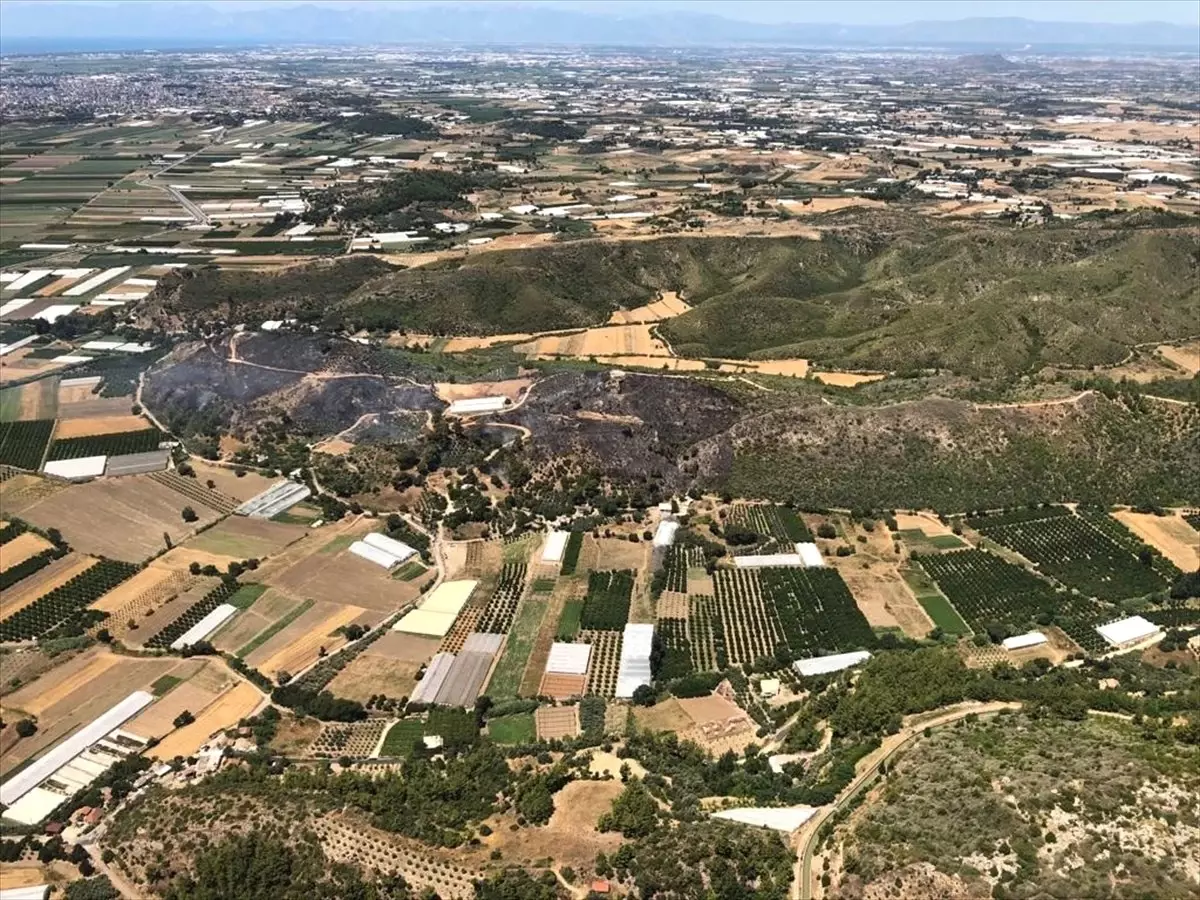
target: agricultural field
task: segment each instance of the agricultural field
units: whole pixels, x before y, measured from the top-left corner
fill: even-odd
[[[486,685],[485,693],[496,699],[515,697],[520,694],[527,667],[550,607],[550,595],[530,592],[518,606],[512,627],[509,631],[499,658]]]
[[[47,461],[75,459],[94,456],[107,455],[111,456],[146,452],[157,449],[166,435],[156,429],[151,428],[108,434],[99,434],[83,437],[55,438],[47,454]]]
[[[389,731],[390,722],[380,717],[362,722],[342,724],[325,724],[320,733],[310,746],[306,755],[314,757],[337,758],[344,755],[353,758],[368,758],[374,755],[376,748],[384,738],[384,734]]]
[[[790,551],[790,545],[799,542],[808,542],[813,540],[812,533],[794,510],[788,507],[770,504],[746,503],[737,503],[730,508],[727,523],[770,539],[766,542],[772,546],[784,546]]]
[[[1128,548],[1116,542],[1094,525],[1077,515],[1039,510],[968,520],[971,526],[987,537],[1012,549],[1037,566],[1042,573],[1089,596],[1109,601],[1117,601],[1165,590],[1170,583],[1142,561]]]
[[[73,631],[90,625],[99,614],[89,613],[87,607],[116,585],[132,576],[137,570],[135,565],[109,560],[98,560],[84,571],[0,621],[0,641],[19,641]]]
[[[936,626],[946,634],[957,635],[969,634],[971,629],[922,568],[911,568],[904,571],[903,578],[915,596],[918,602]]]
[[[800,658],[874,646],[875,636],[838,572],[831,568],[766,568],[758,570],[718,570],[714,579],[716,590],[715,603],[721,622],[720,632],[702,633],[711,627],[708,621],[696,623],[692,642],[703,644],[709,638],[718,662],[747,663],[774,656],[781,648]],[[696,650],[707,656],[707,647]]]
[[[1200,570],[1200,534],[1185,518],[1177,514],[1159,515],[1124,510],[1113,513],[1113,517],[1134,535],[1154,548],[1182,572]]]
[[[53,420],[36,420],[32,421],[0,421],[0,463],[32,471],[40,469],[55,424]]]
[[[365,703],[372,697],[383,696],[396,700],[410,697],[418,681],[418,673],[439,649],[439,639],[389,631],[358,654],[326,686],[335,696]]]
[[[425,733],[425,723],[419,719],[403,719],[392,724],[385,734],[379,757],[406,757],[411,755],[415,744],[421,740]]]
[[[498,581],[477,625],[475,630],[488,633],[507,634],[512,625],[517,607],[525,587],[527,571],[526,565],[517,563],[506,563],[500,573]]]
[[[955,610],[973,631],[1017,634],[1043,625],[1056,624],[1084,649],[1092,653],[1104,649],[1103,639],[1093,630],[1095,626],[1117,617],[1119,609],[1109,604],[1055,589],[1052,584],[988,551],[972,549],[919,558],[918,564],[933,580],[938,588],[953,605]]]
[[[630,605],[636,573],[630,570],[614,571],[594,571],[589,574],[587,594],[583,602],[580,624],[581,628],[590,631],[621,631],[629,619]]]
[[[115,479],[99,479],[70,486],[36,502],[22,511],[22,517],[41,528],[59,527],[68,542],[77,550],[99,556],[135,561],[141,561],[165,549],[164,534],[176,545],[195,529],[216,521],[218,514],[198,504],[190,503],[198,519],[190,524],[182,520],[182,509],[190,504],[185,498],[146,475],[134,475]]]

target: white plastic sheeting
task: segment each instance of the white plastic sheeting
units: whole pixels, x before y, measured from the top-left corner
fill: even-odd
[[[384,552],[395,558],[399,562],[405,561],[417,553],[416,549],[401,541],[392,538],[384,534],[374,532],[363,536],[362,542]]]
[[[679,523],[674,521],[664,520],[657,527],[653,540],[653,547],[666,547],[672,545],[679,527]]]
[[[508,403],[508,399],[502,396],[457,400],[452,402],[449,407],[448,412],[452,414],[470,414],[501,411]]]
[[[1024,634],[1010,637],[1005,639],[1001,642],[1005,650],[1016,650],[1039,645],[1048,642],[1046,635],[1038,631],[1034,631]]]
[[[563,531],[553,531],[548,534],[542,553],[541,558],[542,563],[557,563],[561,562],[569,537],[569,532]]]
[[[714,812],[711,817],[755,826],[764,827],[784,832],[793,832],[813,817],[817,811],[815,807],[796,806],[792,807],[758,808],[747,807]]]
[[[795,543],[795,548],[805,567],[820,567],[825,565],[822,555],[817,545],[812,542]]]
[[[201,619],[170,645],[172,650],[180,650],[202,640],[215,631],[229,619],[238,612],[238,608],[230,604],[220,604]]]
[[[739,568],[797,567],[803,567],[805,564],[802,557],[798,553],[794,554],[779,554],[747,555],[734,557],[735,566]]]
[[[654,628],[653,624],[641,624],[627,623],[624,630],[615,697],[623,699],[631,698],[637,687],[650,684],[651,680],[650,658],[653,640]]]
[[[82,752],[153,702],[153,695],[145,691],[136,691],[60,742],[49,751],[0,786],[0,803],[9,806],[40,784]]]
[[[1111,645],[1118,646],[1139,641],[1160,632],[1160,627],[1141,616],[1136,615],[1097,627],[1096,631]]]
[[[574,643],[554,642],[552,646],[545,668],[546,672],[556,674],[585,675],[587,671],[590,658],[591,645],[582,643]]]
[[[793,664],[796,671],[803,676],[809,676],[826,674],[842,670],[865,662],[872,655],[867,651],[854,651],[844,653],[798,660]]]
[[[49,461],[42,467],[45,474],[73,480],[102,476],[106,470],[107,456],[103,455],[72,459]]]
[[[391,554],[376,547],[361,541],[355,541],[348,548],[351,553],[388,570],[398,564],[399,559]]]

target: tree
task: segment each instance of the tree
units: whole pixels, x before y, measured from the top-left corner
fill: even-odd
[[[17,734],[22,738],[28,738],[33,736],[38,730],[35,722],[30,719],[26,718],[18,721],[15,727]]]
[[[201,574],[202,568],[201,564],[196,561],[192,561],[189,565],[189,570],[190,574],[194,576],[198,576]]]
[[[194,716],[189,710],[185,710],[178,714],[173,721],[174,727],[179,728],[192,724],[195,720]]]
[[[597,825],[599,831],[617,831],[629,838],[638,838],[649,834],[659,826],[660,810],[657,803],[639,778],[631,778],[620,795],[613,801],[611,811],[602,815]]]
[[[199,516],[191,506],[185,506],[181,511],[181,516],[184,521],[190,523],[197,521]]]
[[[656,694],[653,688],[649,685],[642,684],[638,686],[633,693],[632,699],[635,704],[648,707],[654,705],[656,701]]]
[[[837,537],[837,530],[833,524],[825,522],[819,525],[817,529],[817,535],[824,539],[833,539]]]

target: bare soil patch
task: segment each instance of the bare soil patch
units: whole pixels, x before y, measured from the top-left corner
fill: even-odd
[[[0,571],[6,570],[52,547],[51,543],[34,532],[24,532],[0,547]],[[7,601],[4,605],[7,613]]]
[[[386,570],[351,553],[343,547],[330,552],[320,550],[270,578],[270,582],[298,596],[318,598],[333,598],[385,616],[415,601],[419,595],[421,580],[405,581],[391,578]]]
[[[549,740],[557,738],[570,738],[579,735],[578,706],[564,706],[552,707],[546,706],[535,709],[535,723],[538,740]]]
[[[947,525],[943,523],[932,513],[916,512],[918,513],[896,513],[897,530],[919,530],[928,536],[947,535],[953,534],[952,529]]]
[[[272,679],[281,671],[296,673],[317,659],[321,646],[331,653],[345,642],[344,635],[334,633],[337,629],[354,621],[364,612],[363,608],[319,601],[315,605],[248,656],[247,662]]]
[[[227,676],[218,686],[209,686],[196,677],[173,688],[125,726],[130,731],[143,737],[161,739],[175,729],[174,720],[185,710],[198,717],[232,685],[232,677]]]
[[[1185,370],[1190,374],[1194,375],[1200,372],[1200,341],[1177,346],[1176,347],[1163,345],[1157,349],[1160,354],[1174,364]]]
[[[389,632],[371,645],[369,649],[358,656],[336,676],[329,686],[334,695],[363,702],[373,695],[382,694],[395,698],[411,696],[417,682],[416,673],[437,652],[439,641],[435,638],[428,638],[396,632]]]
[[[67,485],[63,482],[55,481],[24,473],[20,473],[0,483],[0,503],[7,515],[21,515],[27,509],[44,499],[66,489]]]
[[[239,683],[223,694],[198,715],[193,723],[171,733],[163,741],[146,753],[160,760],[169,760],[177,756],[188,756],[196,752],[203,743],[216,733],[236,725],[239,720],[250,715],[263,697],[254,686],[244,682]]]
[[[693,309],[675,292],[662,292],[660,298],[645,305],[628,310],[616,310],[610,317],[608,325],[624,325],[657,322],[680,315]]]
[[[283,617],[303,601],[276,589],[269,589],[257,599],[250,608],[239,613],[212,637],[213,644],[223,652],[236,653],[274,622]]]
[[[287,546],[305,536],[309,530],[304,526],[242,516],[233,515],[197,536],[186,544],[189,549],[212,553],[239,559],[257,558],[261,560],[273,556]]]
[[[1155,548],[1183,571],[1192,572],[1200,568],[1200,535],[1179,515],[1160,516],[1136,513],[1132,511],[1118,511],[1112,515],[1141,539]]]
[[[55,432],[55,438],[60,439],[117,433],[144,429],[148,424],[146,420],[138,416],[128,415],[66,419],[59,422]]]
[[[91,557],[71,552],[35,573],[20,581],[4,594],[3,601],[4,616],[11,615],[24,608],[55,588],[65,583],[94,564],[95,560]]]
[[[133,402],[132,397],[101,397],[92,393],[89,386],[70,386],[59,389],[59,405],[58,414],[61,428],[64,421],[71,421],[76,419],[103,418],[130,416]],[[145,427],[145,420],[137,418],[138,424],[127,430],[133,430]]]
[[[570,335],[549,336],[537,338],[528,343],[515,346],[514,350],[531,356],[612,357],[617,356],[666,357],[670,355],[666,344],[653,335],[649,324],[603,326]]]
[[[164,548],[164,532],[175,545],[198,528],[216,521],[218,514],[200,504],[191,504],[176,492],[146,476],[136,475],[117,479],[103,479],[75,485],[40,501],[25,511],[24,518],[43,528],[58,527],[72,547],[89,554],[133,562],[143,560]],[[190,504],[199,517],[195,524],[182,521],[181,509]]]
[[[138,572],[132,577],[104,595],[91,604],[91,608],[114,614],[143,594],[153,591],[171,579],[176,573],[166,567],[151,565]]]
[[[871,373],[825,372],[814,372],[814,378],[822,383],[834,386],[847,387],[854,387],[860,384],[881,380],[887,377],[884,373]]]
[[[780,359],[778,360],[750,361],[736,360],[722,360],[719,367],[719,371],[726,372],[755,373],[765,375],[772,375],[803,378],[809,373],[809,360],[801,359]]]
[[[540,686],[537,692],[539,696],[545,696],[560,700],[581,696],[585,691],[587,676],[544,672]]]
[[[456,383],[450,382],[436,383],[434,387],[438,397],[447,402],[485,397],[505,396],[514,402],[533,384],[533,378],[518,378],[492,382]]]
[[[677,698],[669,698],[650,707],[635,707],[633,713],[634,718],[639,728],[652,731],[680,733],[688,730],[697,723]]]
[[[278,480],[265,477],[253,471],[247,471],[239,478],[234,469],[193,459],[191,463],[198,479],[202,483],[212,479],[216,484],[216,490],[240,502],[244,502],[263,492],[273,485]]]

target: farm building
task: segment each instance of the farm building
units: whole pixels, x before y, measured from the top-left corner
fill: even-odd
[[[576,675],[583,675],[587,672],[590,659],[591,648],[590,644],[554,642],[552,645],[545,669],[547,673]]]
[[[458,415],[466,415],[500,411],[509,403],[508,398],[501,396],[456,400],[451,403],[447,411],[448,413]]]
[[[403,562],[417,553],[416,549],[401,541],[394,539],[383,534],[374,532],[364,536],[362,542],[386,553],[393,557],[399,562]]]
[[[229,619],[238,612],[238,608],[230,604],[221,604],[203,617],[170,645],[172,650],[181,650],[204,639],[215,631]]]
[[[1136,615],[1124,619],[1118,620],[1096,628],[1097,632],[1111,645],[1115,647],[1122,647],[1138,643],[1161,633],[1160,627],[1141,616]]]
[[[418,608],[406,614],[393,626],[393,630],[435,637],[443,637],[448,633],[459,613],[468,601],[478,582],[473,580],[461,580],[443,583],[418,603]]]
[[[553,531],[548,534],[542,553],[541,559],[542,563],[561,563],[569,536],[569,532],[561,531]]]
[[[641,624],[627,623],[624,628],[615,697],[625,699],[631,698],[638,686],[651,684],[650,658],[653,642],[654,628],[653,624]]]
[[[865,662],[872,655],[867,651],[853,651],[850,652],[798,660],[793,664],[793,668],[802,676],[812,676],[826,674],[842,670]]]
[[[805,806],[760,808],[749,807],[730,809],[712,813],[712,817],[790,833],[799,828],[817,812],[817,808]]]
[[[410,699],[411,703],[433,703],[448,675],[455,658],[454,654],[442,652],[434,655],[430,661],[420,681],[414,689]]]
[[[352,542],[348,549],[353,554],[369,561],[386,569],[390,569],[417,552],[398,542],[393,542],[407,549],[409,553],[396,553],[381,547],[376,543],[363,540]],[[386,536],[373,534],[366,537],[379,537],[389,540]]]
[[[1001,642],[1004,649],[1011,651],[1036,646],[1047,643],[1048,639],[1043,633],[1036,631],[1007,638]]]
[[[236,514],[258,518],[269,519],[285,511],[311,495],[311,489],[306,485],[285,480],[276,484],[244,503],[235,510]]]
[[[794,544],[797,553],[801,558],[802,562],[805,567],[819,567],[825,564],[821,553],[817,545],[813,542],[803,542]]]
[[[0,888],[0,900],[45,900],[50,897],[51,889],[50,884],[42,884],[19,887],[8,887]]]
[[[674,543],[675,537],[679,527],[679,523],[671,520],[664,520],[659,523],[653,538],[653,546],[657,548],[670,546]]]
[[[109,456],[105,466],[105,475],[111,477],[148,473],[166,469],[170,455],[170,450],[163,449],[137,453]]]
[[[104,455],[71,459],[56,460],[45,463],[43,470],[44,474],[71,480],[79,480],[97,477],[105,474],[106,465],[108,457]]]
[[[804,561],[798,553],[792,554],[737,555],[734,559],[735,566],[741,568],[804,567]]]
[[[477,698],[503,640],[503,635],[497,634],[474,633],[468,636],[460,652],[455,656],[436,694],[434,702],[444,706],[472,706]]]
[[[145,740],[118,730],[120,726],[154,701],[153,695],[144,691],[135,691],[88,724],[73,733],[0,786],[0,801],[6,808],[4,817],[28,825],[39,823],[64,801],[89,784],[114,764],[132,753],[139,752],[145,745]]]

